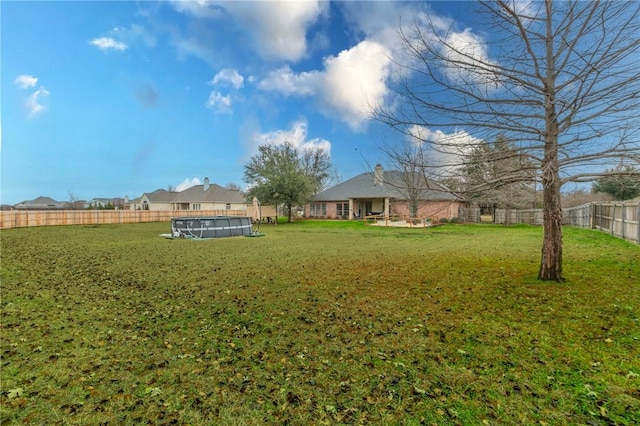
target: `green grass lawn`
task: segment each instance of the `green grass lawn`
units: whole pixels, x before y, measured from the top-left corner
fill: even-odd
[[[490,225],[447,225],[427,230],[366,227],[360,222],[310,221],[261,227],[265,237],[203,240],[168,240],[158,235],[170,231],[167,223],[10,229],[1,231],[1,373],[0,424],[164,424],[220,425],[451,424],[544,424],[640,425],[640,247],[595,231],[565,228],[565,284],[536,282],[543,231],[538,227],[502,227]]]

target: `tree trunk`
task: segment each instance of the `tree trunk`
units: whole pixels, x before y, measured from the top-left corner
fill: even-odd
[[[544,200],[543,217],[543,225],[544,231],[541,263],[538,278],[538,280],[563,282],[562,269],[562,213],[560,199],[560,185],[557,183],[559,178],[555,172],[555,178],[550,182],[546,182],[547,178],[543,176],[543,196]]]
[[[556,81],[552,23],[552,0],[546,0],[546,76],[544,80],[545,111],[544,156],[542,167],[543,201],[543,225],[544,231],[541,262],[538,280],[563,282],[562,269],[562,216],[560,192],[561,186],[559,172],[558,149],[559,129],[557,112],[555,107]]]

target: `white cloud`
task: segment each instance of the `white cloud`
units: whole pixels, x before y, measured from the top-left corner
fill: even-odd
[[[215,1],[205,0],[170,0],[174,7],[178,12],[192,15],[200,18],[213,17],[219,17],[224,14],[222,8],[218,6],[216,6]]]
[[[249,155],[253,155],[257,151],[257,147],[261,145],[281,145],[287,142],[291,143],[295,148],[300,150],[313,149],[320,149],[330,154],[331,150],[331,143],[325,139],[317,138],[307,139],[308,135],[308,124],[305,119],[301,119],[292,123],[291,127],[288,129],[262,133],[256,131],[251,135],[249,145],[250,152]]]
[[[39,79],[35,77],[30,75],[19,75],[14,81],[15,84],[19,87],[23,89],[34,87],[37,83]]]
[[[423,126],[415,125],[408,130],[410,140],[416,144],[424,144],[428,146],[432,166],[441,167],[450,172],[454,172],[461,164],[462,157],[470,154],[472,150],[482,142],[482,139],[476,138],[471,135],[464,130],[457,130],[452,133],[446,133],[440,130],[432,130]]]
[[[28,97],[25,102],[25,106],[27,110],[30,117],[34,117],[38,115],[43,112],[47,108],[41,103],[43,97],[47,97],[49,94],[48,90],[41,86],[41,87]]]
[[[384,75],[388,78],[382,82],[386,84],[390,79],[401,76],[411,78],[413,66],[422,67],[418,60],[416,64],[406,48],[407,41],[411,43],[413,49],[420,50],[439,46],[441,55],[453,61],[465,61],[467,65],[451,63],[441,69],[453,84],[470,84],[475,89],[485,91],[495,90],[501,86],[495,75],[497,63],[491,60],[485,40],[470,29],[457,31],[458,23],[451,18],[437,14],[428,4],[411,2],[401,4],[390,2],[346,2],[341,4],[341,8],[347,21],[351,24],[355,34],[384,46],[393,61],[387,64],[390,71]],[[518,10],[529,11],[532,3],[530,0],[513,0]],[[441,41],[447,43],[448,47],[441,46]],[[403,64],[409,67],[400,67],[396,64]],[[402,34],[408,39],[403,41]],[[421,32],[416,34],[417,27]]]
[[[400,4],[388,2],[345,2],[338,6],[353,31],[353,37],[362,40],[350,48],[324,58],[322,68],[298,71],[291,65],[281,63],[265,76],[256,78],[256,85],[261,90],[278,92],[286,96],[313,97],[319,110],[323,115],[343,121],[354,131],[364,130],[374,108],[387,105],[393,94],[388,87],[392,79],[407,71],[396,64],[409,64],[398,28],[399,24],[407,34],[412,24],[423,24],[428,20],[438,33],[447,34],[454,49],[444,52],[454,58],[456,54],[468,54],[476,61],[486,63],[489,69],[493,63],[488,59],[488,51],[481,37],[468,30],[455,32],[455,20],[437,15],[428,5],[409,2]],[[188,28],[192,32],[188,37],[173,30],[173,41],[180,55],[192,55],[202,58],[213,66],[220,60],[220,54],[214,53],[219,40],[215,31],[217,21],[222,25],[237,25],[241,35],[248,33],[259,55],[264,59],[293,63],[309,54],[308,28],[329,13],[329,3],[321,0],[290,2],[211,1],[207,0],[185,1],[173,0],[173,7],[180,12],[198,18],[197,25]],[[209,84],[215,85],[226,83],[237,89],[246,80],[234,70],[227,68],[218,73]],[[447,70],[453,78],[466,78],[478,84],[496,84],[487,73],[470,74],[467,68]],[[210,96],[211,104],[230,108],[230,95],[224,96],[215,90]],[[425,34],[428,42],[433,34]],[[313,35],[321,40],[322,33]]]
[[[525,19],[530,20],[536,18],[544,9],[544,5],[537,2],[533,0],[513,0],[513,2],[510,6],[514,9],[516,13]]]
[[[343,13],[345,18],[355,33],[369,40],[375,41],[385,46],[391,50],[402,48],[401,37],[398,31],[398,26],[410,24],[418,16],[421,9],[413,4],[381,1],[369,2],[364,2],[355,1],[341,3]]]
[[[99,37],[101,38],[96,38],[90,41],[89,44],[93,45],[104,51],[112,50],[123,51],[129,47],[125,43],[119,42],[110,37]]]
[[[306,56],[308,46],[306,36],[307,28],[316,22],[320,16],[329,9],[329,3],[321,0],[276,2],[260,1],[256,2],[240,1],[209,1],[205,0],[189,1],[172,0],[173,7],[179,12],[199,18],[213,20],[233,20],[241,26],[242,30],[248,32],[260,56],[270,60],[276,60],[297,61]]]
[[[244,27],[250,31],[258,50],[262,57],[269,59],[296,61],[304,57],[307,51],[306,29],[312,24],[328,9],[329,3],[319,0],[314,1],[278,2],[233,2],[223,3],[227,9]]]
[[[441,48],[443,55],[448,59],[455,62],[465,62],[469,65],[451,64],[443,71],[453,82],[460,83],[465,82],[482,85],[496,85],[492,70],[496,63],[490,60],[486,43],[480,35],[473,33],[471,29],[456,31],[456,22],[450,18],[438,15],[428,5],[408,3],[400,6],[396,3],[388,2],[346,2],[343,6],[345,15],[358,31],[363,32],[367,38],[383,45],[388,49],[395,62],[403,64],[411,64],[412,58],[408,56],[404,48],[407,41],[400,38],[403,33],[414,49],[420,50],[442,41],[449,46]],[[527,11],[531,9],[531,0],[513,0],[518,10]],[[416,27],[420,29],[418,37],[414,39]],[[395,68],[395,71],[407,71]],[[485,68],[479,72],[477,68]]]
[[[494,68],[497,64],[489,59],[487,45],[479,35],[472,33],[470,29],[466,29],[461,32],[450,32],[445,40],[444,53],[448,61],[448,65],[444,70],[450,80],[455,83],[470,83],[488,89],[499,86],[495,75]]]
[[[341,51],[338,55],[325,58],[323,71],[304,72],[296,74],[287,66],[272,72],[257,85],[261,89],[281,92],[286,95],[317,96],[322,114],[343,120],[355,131],[362,130],[370,116],[371,108],[383,104],[388,91],[386,82],[390,72],[390,52],[381,44],[366,40],[349,49]]]
[[[219,85],[230,84],[233,88],[238,89],[242,87],[244,80],[243,76],[238,73],[236,69],[225,68],[216,74],[209,84],[214,86]]]
[[[192,179],[186,178],[185,180],[176,186],[175,190],[178,192],[185,190],[196,185],[201,185],[202,183],[198,178],[194,178]]]
[[[206,103],[206,107],[220,113],[232,113],[232,101],[230,95],[223,96],[220,92],[216,91],[212,91]]]
[[[304,72],[298,74],[294,73],[288,65],[286,65],[278,69],[270,72],[267,77],[258,83],[257,87],[263,90],[270,91],[277,91],[287,96],[292,95],[306,96],[315,95],[321,85],[321,75],[320,71]]]
[[[342,51],[337,57],[330,57],[325,60],[325,84],[321,95],[325,113],[340,117],[354,130],[362,130],[371,113],[372,108],[383,105],[384,99],[388,92],[387,81],[390,71],[389,65],[390,61],[389,51],[380,44],[365,40],[349,50]]]
[[[425,22],[430,22],[436,29],[444,31],[452,27],[453,20],[436,15],[425,2],[409,2],[403,3],[379,1],[369,2],[352,1],[341,4],[345,18],[353,29],[354,33],[367,40],[373,41],[382,45],[388,50],[395,61],[401,64],[406,64],[408,60],[405,45],[402,35],[410,35],[412,27],[416,24],[420,25],[424,30],[427,26]]]
[[[215,87],[224,86],[231,86],[232,89],[239,89],[243,86],[244,78],[234,69],[226,68],[217,73],[212,80],[208,82],[208,84]],[[230,94],[224,95],[219,90],[213,90],[210,94],[208,99],[205,105],[209,108],[219,113],[232,113],[232,99]]]
[[[34,117],[43,112],[46,108],[42,103],[43,98],[45,98],[49,95],[49,91],[45,87],[41,86],[39,88],[25,99],[24,104],[30,118]],[[13,81],[20,89],[27,89],[35,87],[39,79],[30,75],[20,75]]]

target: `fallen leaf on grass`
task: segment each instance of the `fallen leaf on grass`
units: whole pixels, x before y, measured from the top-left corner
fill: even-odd
[[[415,394],[424,395],[426,394],[426,390],[419,388],[418,387],[414,385],[413,389]]]
[[[607,410],[605,406],[600,406],[600,414],[603,418],[607,418],[608,416]]]
[[[145,393],[148,395],[153,397],[156,396],[160,395],[162,392],[162,390],[160,388],[156,387],[148,387],[145,389]]]
[[[10,389],[7,393],[7,398],[10,399],[14,399],[14,398],[22,396],[23,392],[24,392],[23,388],[13,388],[15,389]]]

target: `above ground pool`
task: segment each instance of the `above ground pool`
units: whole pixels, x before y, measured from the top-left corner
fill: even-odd
[[[248,236],[252,235],[252,222],[250,217],[224,216],[211,216],[207,217],[176,217],[171,219],[171,238],[213,238],[239,236]]]

